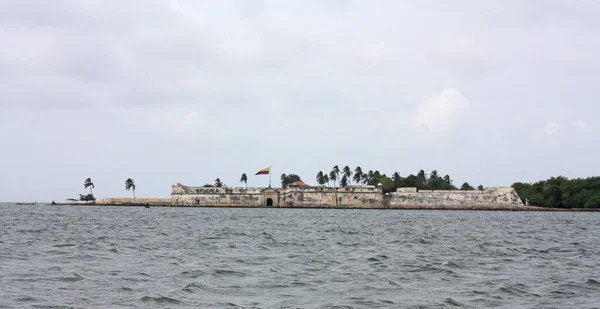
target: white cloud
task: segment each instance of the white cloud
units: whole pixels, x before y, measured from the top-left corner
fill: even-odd
[[[570,124],[575,128],[580,130],[584,130],[587,129],[588,126],[587,123],[581,120],[578,120],[574,121]]]
[[[417,108],[416,122],[417,126],[435,134],[443,134],[448,133],[457,127],[466,115],[470,105],[470,101],[455,88],[445,88],[438,94],[434,95],[420,103]]]
[[[560,127],[560,124],[557,122],[549,121],[548,120],[544,126],[543,131],[546,136],[552,136],[556,135],[559,131]]]

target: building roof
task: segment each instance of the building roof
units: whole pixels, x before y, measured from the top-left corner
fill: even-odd
[[[289,187],[311,187],[303,182],[303,181],[299,180],[301,181],[296,181],[287,185]]]

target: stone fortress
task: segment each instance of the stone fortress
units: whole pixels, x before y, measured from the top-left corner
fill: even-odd
[[[494,210],[517,210],[525,208],[523,203],[513,188],[499,187],[492,187],[481,190],[417,190],[417,188],[400,188],[395,192],[384,194],[380,186],[333,187],[309,186],[301,182],[295,182],[283,188],[198,187],[179,184],[173,185],[170,202],[170,206],[227,207],[263,207],[308,208],[360,208],[383,209],[471,209]]]

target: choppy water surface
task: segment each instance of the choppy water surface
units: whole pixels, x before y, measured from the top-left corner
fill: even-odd
[[[43,206],[0,205],[0,308],[149,308],[334,308],[600,308],[600,213],[571,213],[511,212],[362,210],[154,208]]]

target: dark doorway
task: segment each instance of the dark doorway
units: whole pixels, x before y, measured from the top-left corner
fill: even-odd
[[[272,207],[273,205],[273,199],[269,198],[268,198],[266,202],[267,207]]]

